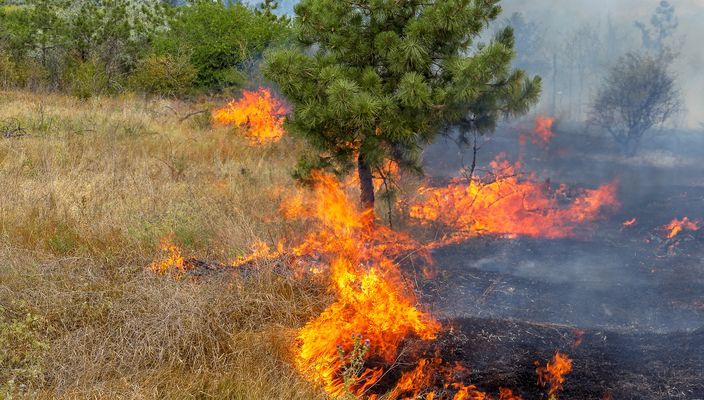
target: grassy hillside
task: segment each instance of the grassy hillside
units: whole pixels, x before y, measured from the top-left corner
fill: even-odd
[[[208,107],[169,101],[145,101],[137,98],[95,99],[85,102],[57,95],[4,92],[0,94],[0,242],[0,378],[0,395],[52,398],[321,398],[288,364],[292,333],[325,305],[325,296],[304,283],[264,271],[256,276],[229,281],[214,279],[196,283],[155,276],[144,267],[160,255],[159,240],[167,236],[188,254],[201,258],[225,261],[247,251],[255,239],[273,242],[280,238],[295,236],[293,227],[275,217],[279,199],[295,185],[288,173],[299,151],[293,141],[254,148],[230,129],[210,126],[208,114],[185,115]]]

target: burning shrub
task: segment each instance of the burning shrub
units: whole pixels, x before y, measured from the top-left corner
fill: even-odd
[[[593,189],[582,190],[575,198],[568,198],[566,187],[562,186],[556,191],[551,190],[546,184],[529,175],[521,179],[520,163],[513,164],[500,157],[491,163],[492,173],[483,179],[474,177],[468,182],[457,179],[448,186],[439,188],[421,187],[420,192],[422,198],[411,204],[410,216],[425,224],[437,222],[452,229],[448,241],[463,240],[483,233],[504,235],[552,238],[562,238],[575,236],[579,228],[601,217],[603,210],[617,206],[616,182]]]
[[[275,142],[281,139],[285,133],[283,125],[288,109],[281,100],[273,97],[269,89],[261,88],[257,92],[244,91],[240,100],[230,102],[227,106],[214,111],[213,118],[217,123],[237,126],[243,129],[246,136],[256,143],[266,143]]]

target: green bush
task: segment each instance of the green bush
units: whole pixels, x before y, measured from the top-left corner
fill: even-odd
[[[0,88],[8,88],[18,85],[18,78],[16,66],[14,62],[6,52],[0,51]]]
[[[256,62],[267,47],[276,45],[285,41],[290,33],[287,20],[274,18],[267,14],[239,4],[226,7],[220,2],[200,0],[188,6],[178,8],[170,24],[170,28],[155,38],[155,49],[158,55],[182,53],[184,48],[189,49],[191,62],[197,72],[195,82],[199,88],[219,90],[243,85],[247,73],[251,73]]]
[[[87,61],[74,63],[67,71],[66,81],[72,95],[84,100],[107,93],[110,89],[110,83],[103,64],[99,61],[95,59],[91,59]]]
[[[170,7],[160,0],[26,0],[15,6],[0,6],[0,87],[19,86],[34,89],[65,90],[80,98],[122,91],[125,83],[138,92],[163,95],[183,95],[195,88],[212,91],[242,87],[254,72],[264,51],[269,47],[284,43],[290,36],[289,19],[276,17],[271,11],[269,2],[262,8],[251,8],[239,3],[226,8],[221,2],[198,0],[183,6]]]
[[[135,91],[150,94],[169,96],[177,96],[187,94],[194,83],[197,73],[190,60],[190,54],[183,52],[178,52],[174,54],[157,55],[155,54],[150,55],[141,61],[135,70],[130,80],[130,87]]]
[[[41,90],[49,87],[51,79],[49,69],[37,61],[32,59],[26,59],[15,63],[17,82],[17,86],[32,90]]]

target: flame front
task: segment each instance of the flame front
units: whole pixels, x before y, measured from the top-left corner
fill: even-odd
[[[256,143],[269,143],[279,141],[285,134],[283,127],[285,116],[289,111],[283,102],[272,96],[270,89],[260,88],[257,92],[244,91],[240,100],[230,102],[227,106],[214,111],[213,118],[215,122],[225,125],[234,125],[243,129],[246,136]]]
[[[422,199],[411,205],[410,216],[418,220],[423,224],[439,223],[454,230],[445,242],[457,242],[483,233],[505,235],[512,237],[521,236],[548,238],[554,239],[576,236],[577,228],[601,217],[602,211],[607,208],[613,208],[619,205],[616,195],[617,186],[615,182],[592,190],[581,190],[576,197],[570,198],[567,188],[563,186],[553,192],[546,183],[540,182],[531,176],[521,179],[520,164],[511,164],[500,156],[491,163],[492,170],[491,179],[474,177],[469,181],[456,179],[449,186],[437,188],[424,187],[419,190]]]

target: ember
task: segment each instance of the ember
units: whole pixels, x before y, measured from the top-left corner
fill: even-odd
[[[230,102],[227,106],[214,111],[213,116],[215,122],[225,125],[234,125],[243,129],[246,136],[254,142],[259,144],[275,142],[281,139],[285,134],[283,127],[285,116],[290,110],[279,100],[273,97],[269,89],[261,88],[257,92],[244,91],[240,100]]]
[[[623,227],[629,227],[633,226],[637,224],[637,220],[636,218],[632,218],[632,219],[625,221],[622,224]]]
[[[680,233],[685,230],[692,231],[698,231],[700,228],[700,221],[691,221],[688,217],[684,217],[682,220],[675,219],[668,224],[664,228],[668,233],[666,238],[671,239],[675,237]]]

